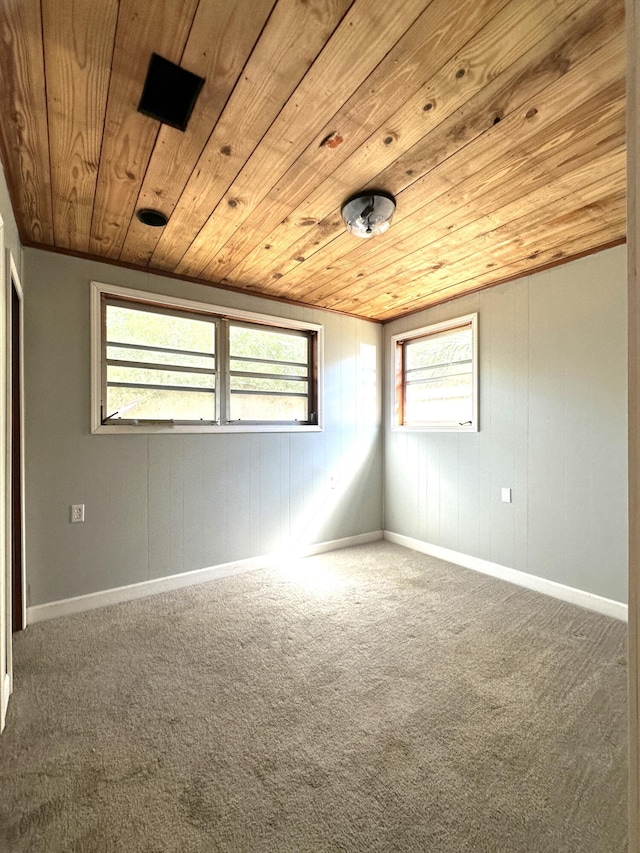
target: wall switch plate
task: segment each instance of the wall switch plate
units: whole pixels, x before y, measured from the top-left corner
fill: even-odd
[[[71,505],[71,522],[73,523],[84,522],[85,518],[84,516],[85,510],[84,504],[80,505]]]
[[[502,488],[501,493],[502,491],[502,502],[508,503],[512,503],[512,492],[511,488]]]

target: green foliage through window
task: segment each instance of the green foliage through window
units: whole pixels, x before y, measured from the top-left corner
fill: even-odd
[[[456,428],[477,428],[477,404],[475,396],[476,380],[475,348],[476,320],[474,316],[418,330],[405,336],[395,336],[396,368],[396,398],[397,426],[451,429]]]
[[[317,391],[314,372],[315,332],[231,320],[218,315],[120,299],[102,294],[102,424],[201,424],[205,425],[254,423],[317,424]]]

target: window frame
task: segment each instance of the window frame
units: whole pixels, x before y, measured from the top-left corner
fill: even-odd
[[[250,323],[245,320],[235,317],[228,317],[227,321],[226,334],[221,339],[227,368],[222,379],[222,385],[226,410],[229,416],[231,415],[231,401],[233,392],[242,393],[239,389],[232,389],[232,376],[238,376],[244,372],[232,369],[231,362],[235,360],[251,361],[232,355],[230,344],[230,327],[241,328],[253,328],[257,323]],[[287,328],[280,324],[276,325],[270,325],[265,328],[274,333],[284,332],[306,338],[308,345],[307,369],[308,373],[306,380],[309,386],[308,400],[309,404],[309,412],[317,414],[316,372],[314,368],[317,358],[314,348],[315,336],[311,337],[308,334],[309,329],[297,329]],[[283,377],[274,374],[273,378],[281,378],[290,381],[306,381],[303,377]],[[267,424],[273,424],[273,421],[264,421],[255,420],[246,422],[256,425]],[[241,421],[228,419],[228,426],[240,425]],[[262,363],[270,363],[267,358]],[[284,392],[276,392],[277,395]]]
[[[107,379],[108,369],[111,360],[106,355],[106,349],[110,344],[107,338],[106,319],[109,305],[125,308],[130,307],[138,311],[158,315],[166,314],[168,316],[189,319],[197,318],[213,325],[216,345],[220,338],[221,321],[219,317],[200,311],[188,311],[175,307],[170,307],[152,302],[127,299],[104,292],[100,301],[101,316],[100,320],[101,340],[100,354],[101,366],[101,400],[100,423],[103,427],[114,425],[139,427],[135,419],[119,418],[108,423],[109,417],[105,419],[102,404],[107,398],[108,383]],[[182,420],[179,426],[206,425],[213,426],[220,420],[219,388],[219,353],[214,351],[214,369],[206,372],[215,378],[214,390],[215,399],[214,418],[210,421],[192,421]],[[145,420],[143,424],[147,426],[160,425],[170,426],[168,422]],[[178,372],[189,372],[200,373],[205,371],[184,366]],[[140,345],[128,344],[120,348],[138,349]],[[171,371],[177,369],[173,366],[165,366],[165,370]],[[160,363],[157,368],[151,369],[162,369]],[[148,386],[160,388],[162,386]],[[101,342],[105,342],[104,348]],[[163,348],[157,348],[156,352]]]
[[[323,432],[323,344],[324,330],[322,325],[237,309],[231,309],[217,305],[91,281],[91,434],[194,433],[295,432]],[[216,422],[175,422],[102,423],[102,403],[106,390],[106,311],[103,297],[160,313],[203,315],[217,326],[215,372]],[[219,333],[225,324],[238,323],[250,326],[262,325],[276,331],[293,331],[308,335],[310,343],[309,358],[309,397],[310,411],[316,414],[315,423],[255,421],[220,423],[223,401],[228,413],[230,371],[226,335]]]
[[[392,394],[393,402],[391,413],[391,427],[392,431],[413,432],[479,432],[479,376],[478,353],[478,312],[395,334],[391,338],[391,357],[393,390]],[[405,356],[404,345],[419,339],[464,327],[470,325],[472,334],[472,416],[470,424],[441,423],[407,424],[402,423],[404,408],[405,386]]]

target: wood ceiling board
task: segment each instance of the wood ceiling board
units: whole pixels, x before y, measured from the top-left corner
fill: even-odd
[[[573,244],[564,243],[540,253],[533,261],[527,257],[500,268],[493,268],[487,272],[436,292],[422,293],[417,290],[415,298],[398,303],[394,301],[395,294],[390,292],[386,308],[375,308],[376,318],[371,317],[368,306],[364,306],[356,316],[362,316],[362,310],[367,310],[367,319],[383,323],[416,313],[484,289],[532,275],[608,248],[624,244],[624,239],[610,239],[611,227],[588,230]]]
[[[422,310],[427,307],[444,303],[461,296],[499,284],[533,274],[589,254],[625,243],[625,238],[613,238],[614,229],[609,226],[588,228],[586,224],[584,232],[572,242],[563,241],[540,252],[532,259],[530,254],[519,260],[513,260],[507,265],[500,267],[496,265],[477,276],[430,293],[428,295],[417,293],[416,298],[400,304],[390,301],[386,310],[377,309],[376,318],[380,323]]]
[[[473,175],[501,156],[507,155],[515,140],[521,141],[538,132],[544,123],[563,118],[568,110],[580,105],[594,89],[593,74],[600,74],[600,62],[608,63],[606,76],[624,80],[624,55],[618,35],[602,44],[602,33],[611,33],[606,16],[603,22],[604,29],[576,29],[575,37],[563,38],[564,48],[572,48],[573,66],[561,46],[550,40],[539,55],[531,51],[511,69],[498,77],[440,124],[423,140],[403,155],[372,182],[392,189],[409,184],[398,193],[398,206],[392,230],[395,236],[404,215],[410,215],[469,175]],[[335,261],[350,251],[365,250],[344,228],[336,208],[316,226],[294,229],[305,234],[279,258],[275,257],[254,281],[270,282],[279,279],[277,292],[283,295],[294,293],[304,280],[322,278]],[[380,241],[365,245],[376,253],[381,252]],[[492,126],[496,113],[504,115],[499,125]],[[545,106],[538,113],[528,116],[529,111],[537,108],[536,104]],[[547,51],[553,51],[554,61],[549,63]],[[243,284],[228,275],[231,284]],[[299,257],[305,258],[304,263],[296,262]]]
[[[325,124],[336,112],[336,104],[343,104],[372,73],[385,56],[424,10],[430,0],[394,0],[394,15],[389,16],[383,6],[366,0],[356,0],[318,58],[269,129],[176,268],[175,272],[200,275],[237,229],[252,213],[278,178],[282,176],[316,136],[315,124]],[[218,214],[220,207],[227,209],[233,203],[233,221],[226,218],[221,222]],[[314,125],[309,122],[309,104],[313,104]]]
[[[522,149],[527,140],[539,136],[548,125],[551,139],[557,139],[558,131],[565,135],[572,123],[603,104],[622,99],[624,90],[624,54],[618,38],[614,38],[528,100],[521,102],[494,127],[491,117],[495,104],[494,98],[482,98],[476,112],[469,103],[443,123],[408,155],[403,156],[390,167],[389,172],[402,171],[413,161],[423,176],[397,195],[398,206],[392,228],[384,238],[362,244],[344,231],[335,212],[328,222],[307,229],[310,233],[305,243],[307,254],[304,263],[292,264],[290,256],[286,256],[286,266],[273,265],[265,278],[279,276],[278,286],[271,291],[283,295],[311,293],[325,281],[334,278],[333,264],[345,254],[353,252],[379,254],[384,261],[383,240],[396,241],[404,235],[400,227],[405,217],[414,215],[429,202],[433,202],[458,182],[483,172],[488,165],[511,154],[510,149],[516,144]],[[510,94],[515,98],[530,93],[517,79],[519,85],[508,84],[498,92],[502,104]],[[599,92],[591,80],[597,71],[599,84],[607,86]],[[320,238],[320,243],[312,255],[313,243]],[[465,126],[464,137],[460,138],[461,123]],[[294,248],[304,256],[299,242]],[[467,133],[473,138],[464,144]],[[349,266],[355,258],[351,257],[346,262]]]
[[[105,0],[96,6],[81,0],[50,0],[42,6],[45,70],[47,96],[55,245],[87,252],[88,247],[100,154],[118,8],[117,0]]]
[[[605,226],[582,232],[580,237],[571,243],[564,242],[540,252],[534,260],[526,257],[499,269],[492,268],[490,272],[451,286],[428,296],[418,294],[412,304],[400,307],[393,304],[385,311],[378,311],[378,316],[375,321],[383,323],[420,312],[429,308],[449,302],[453,299],[471,294],[530,275],[537,274],[558,266],[625,243],[625,238],[610,239],[611,227]]]
[[[194,240],[254,149],[258,144],[315,59],[351,4],[351,0],[309,0],[303,4],[298,0],[279,0],[275,7],[211,136],[181,196],[152,256],[150,264],[157,268],[175,270],[189,246]]]
[[[167,125],[161,126],[136,204],[136,209],[160,209],[167,217],[171,215],[225,105],[273,7],[275,0],[240,0],[232,5],[226,0],[200,0],[180,66],[203,78],[205,82],[186,130],[182,132]],[[120,256],[122,260],[143,265],[148,264],[162,233],[160,229],[146,226],[133,216]]]
[[[448,0],[433,0],[362,84],[317,133],[308,147],[292,164],[257,206],[252,215],[236,232],[205,270],[205,275],[215,278],[223,278],[233,270],[233,277],[241,279],[248,274],[252,266],[250,258],[240,265],[236,261],[247,252],[256,251],[259,262],[263,261],[263,242],[271,243],[275,254],[282,251],[280,234],[290,235],[292,217],[308,222],[308,216],[295,210],[319,184],[357,151],[374,131],[381,133],[384,125],[399,103],[412,97],[420,98],[418,116],[424,122],[423,80],[435,74],[444,60],[458,50],[504,6],[506,0],[489,0],[475,4],[461,22],[458,8]]]
[[[537,236],[543,245],[556,237],[547,221],[540,224],[539,210],[551,210],[564,219],[578,209],[577,215],[604,195],[624,191],[626,158],[624,149],[619,149],[598,166],[591,164],[537,189],[512,203],[483,216],[466,226],[450,233],[411,255],[366,278],[366,284],[361,284],[359,295],[353,287],[327,296],[318,295],[317,300],[325,306],[341,310],[356,299],[361,302],[364,297],[370,304],[389,288],[389,282],[401,277],[404,285],[409,289],[416,280],[427,280],[430,287],[449,278],[455,281],[464,279],[467,267],[481,265],[489,254],[493,260],[497,245],[501,247],[508,243],[511,250],[518,245],[522,234],[532,245]],[[624,222],[616,221],[617,231],[611,239],[624,235]],[[588,211],[595,215],[598,208],[588,207]],[[583,220],[577,217],[576,228],[581,226]]]
[[[376,276],[392,263],[405,261],[414,253],[425,249],[446,235],[451,240],[461,242],[466,239],[464,227],[479,220],[489,212],[501,211],[504,219],[517,214],[519,199],[528,199],[533,191],[541,188],[553,193],[556,183],[569,173],[579,171],[588,184],[591,171],[593,180],[604,170],[616,171],[617,163],[603,160],[604,155],[616,156],[625,151],[625,122],[624,105],[619,98],[601,98],[597,95],[587,103],[581,122],[568,117],[572,133],[571,144],[567,147],[567,124],[558,121],[544,133],[537,134],[524,148],[497,159],[450,191],[396,224],[383,251],[377,251],[371,241],[363,242],[347,262],[334,264],[325,277],[315,275],[311,291],[299,290],[309,301],[352,289],[359,293],[365,286],[372,287]],[[624,91],[624,80],[613,84],[618,93]]]
[[[236,266],[211,264],[205,271],[206,275],[235,281],[256,279],[262,275],[287,272],[284,268],[271,269],[275,259],[287,251],[286,262],[289,268],[295,266],[295,259],[317,251],[314,235],[309,249],[306,245],[295,245],[299,234],[305,234],[307,227],[294,224],[321,221],[335,212],[336,200],[342,201],[349,195],[372,182],[393,192],[398,192],[402,187],[390,186],[384,174],[385,168],[410,149],[491,81],[499,77],[531,46],[541,43],[535,54],[541,59],[560,46],[562,32],[570,31],[572,41],[576,40],[576,28],[585,28],[575,9],[585,4],[583,0],[560,7],[552,0],[532,6],[528,0],[519,0],[502,9],[480,28],[474,19],[473,26],[476,35],[469,40],[461,24],[459,41],[449,40],[449,46],[457,52],[441,65],[439,57],[447,57],[441,50],[434,74],[428,64],[420,70],[419,80],[427,79],[413,95],[410,90],[392,101],[391,110],[405,97],[405,102],[388,114],[385,120],[368,139],[360,138],[357,150],[319,185],[293,210],[279,206],[280,217],[287,216],[269,233],[263,233],[254,250]],[[256,221],[268,224],[265,214],[278,201],[270,196],[256,213]],[[287,202],[295,197],[295,187],[279,186],[278,191]],[[504,39],[504,31],[524,33],[520,38]],[[227,254],[232,258],[237,257],[235,244]],[[527,55],[533,63],[532,50]]]
[[[378,273],[393,262],[420,250],[430,252],[429,243],[438,245],[438,241],[447,236],[457,243],[464,239],[464,232],[458,232],[470,223],[478,222],[484,214],[499,211],[510,201],[520,199],[524,193],[552,185],[570,169],[561,169],[549,163],[550,168],[545,171],[539,169],[527,171],[526,163],[522,163],[523,168],[516,174],[508,174],[506,166],[503,171],[506,179],[502,194],[491,185],[484,194],[481,180],[468,181],[472,201],[465,203],[465,187],[458,187],[441,199],[442,203],[430,207],[421,222],[415,223],[415,229],[402,243],[406,245],[406,252],[398,251],[398,245],[393,246],[393,257],[390,249],[384,258],[373,255],[360,260],[348,274],[344,273],[344,283],[339,276],[328,284],[321,285],[305,297],[310,301],[332,297],[340,298],[340,294],[347,293],[352,296],[366,295],[372,286],[368,276]],[[624,157],[625,146],[611,142],[611,151]],[[583,173],[588,177],[593,168],[593,159],[590,153]],[[577,170],[581,165],[579,157],[574,164]],[[585,144],[593,141],[594,137],[590,137]],[[550,173],[554,175],[552,183],[549,177]]]
[[[495,236],[495,231],[515,221],[521,223],[521,227],[531,228],[529,220],[535,221],[541,209],[558,210],[570,210],[585,203],[585,199],[581,192],[584,184],[588,188],[593,186],[600,174],[604,176],[597,183],[596,189],[599,194],[623,187],[625,151],[620,147],[601,168],[599,173],[591,164],[559,180],[540,185],[524,199],[488,213],[457,229],[448,230],[456,217],[447,217],[440,227],[432,229],[433,242],[402,261],[397,260],[370,277],[365,274],[352,285],[314,294],[310,299],[341,311],[348,302],[370,302],[389,288],[389,282],[401,279],[404,287],[411,288],[412,282],[426,276],[430,281],[449,276],[456,281],[457,268],[465,258],[479,259],[479,253],[485,252]],[[543,245],[554,237],[545,226],[541,239]],[[612,239],[624,235],[624,221],[618,230]]]
[[[2,49],[0,53],[0,112],[3,117],[0,133],[5,171],[21,238],[50,245],[54,242],[46,94],[44,69],[41,10],[39,0],[0,4],[0,31],[2,38]]]
[[[533,207],[514,222],[502,222],[497,218],[489,216],[476,223],[476,239],[470,242],[457,244],[454,240],[443,240],[435,243],[430,251],[425,248],[421,258],[415,257],[412,263],[390,265],[385,276],[378,276],[371,287],[350,288],[324,297],[320,295],[315,300],[324,307],[353,312],[355,304],[375,305],[378,299],[388,293],[390,284],[400,279],[406,292],[411,294],[416,287],[437,289],[441,283],[463,281],[480,271],[484,271],[487,257],[493,257],[497,245],[503,247],[507,240],[511,244],[505,248],[516,256],[522,235],[526,232],[528,240],[533,241],[537,234],[538,243],[530,242],[532,248],[525,253],[531,255],[541,252],[541,247],[554,242],[556,236],[547,225],[538,231],[534,227],[540,212],[534,206],[536,194],[544,199],[543,193],[532,194],[531,203]],[[564,210],[570,216],[575,210],[576,204],[582,202],[573,197],[556,201],[553,209]],[[600,226],[615,224],[614,232],[608,237],[608,241],[624,235],[624,220],[614,223],[600,222]],[[609,176],[595,188],[600,195],[606,190],[617,187]],[[576,227],[581,226],[582,220],[576,220]],[[618,184],[625,178],[621,172]],[[398,295],[398,301],[402,303],[402,295]],[[536,261],[532,255],[529,260]],[[570,240],[576,235],[569,235]]]
[[[620,156],[624,96],[624,12],[622,0],[545,0],[540,4],[515,0],[406,1],[369,8],[379,25],[368,41],[364,0],[258,0],[260,11],[244,26],[251,0],[190,0],[185,4],[120,0],[114,40],[108,32],[115,0],[106,0],[99,13],[111,17],[98,33],[95,17],[62,12],[80,0],[47,0],[44,48],[38,1],[7,2],[0,12],[5,51],[0,57],[3,159],[22,239],[34,245],[55,239],[53,223],[63,221],[59,244],[81,246],[92,194],[91,151],[101,153],[90,238],[85,254],[169,273],[195,257],[200,278],[258,294],[311,304],[357,305],[357,314],[412,311],[425,296],[424,268],[443,262],[429,277],[437,301],[523,270],[595,248],[586,241],[614,239],[624,233],[624,211],[609,198],[622,180],[618,172],[606,181],[607,157]],[[185,135],[136,112],[152,49],[203,75],[207,81]],[[397,194],[398,207],[391,231],[373,242],[358,241],[346,234],[338,209],[346,194],[379,184]],[[132,216],[140,204],[168,209],[171,219],[163,231],[144,230]],[[585,206],[585,194],[594,183],[576,176],[592,162],[590,178],[601,177],[604,206]],[[106,49],[110,38],[113,52],[105,114]],[[333,148],[320,143],[334,131],[343,141]],[[51,197],[49,156],[56,174],[55,199]],[[72,52],[89,43],[86,65]],[[54,65],[45,81],[44,50]],[[514,223],[528,226],[526,246]],[[548,227],[552,222],[561,230],[563,246]],[[496,268],[485,255],[497,246]],[[575,183],[573,200],[567,194],[572,172]],[[50,134],[47,111],[58,126]],[[535,191],[540,209],[532,210]],[[407,18],[394,20],[398,8]],[[220,33],[211,28],[224,19]]]
[[[489,273],[504,275],[499,271],[508,270],[514,259],[529,262],[529,269],[539,266],[543,255],[540,245],[549,245],[550,240],[556,247],[569,246],[591,230],[604,235],[603,242],[610,242],[621,237],[625,229],[625,190],[622,189],[605,198],[600,198],[575,211],[574,199],[568,206],[568,211],[541,224],[536,211],[520,219],[503,225],[486,234],[481,246],[476,247],[477,251],[447,268],[435,269],[427,267],[420,273],[413,270],[413,275],[402,282],[408,296],[390,300],[387,292],[366,295],[366,307],[379,320],[382,312],[392,307],[399,311],[406,310],[416,299],[442,297],[442,291],[453,291],[455,285],[450,282],[463,283]],[[357,313],[357,303],[353,300],[344,300],[338,309],[335,303],[321,306]],[[624,174],[620,177],[624,183]]]
[[[119,257],[159,129],[159,122],[137,111],[151,54],[155,52],[179,65],[199,0],[157,0],[153,3],[143,0],[122,0],[119,13],[94,209],[89,249],[94,255],[112,258]]]

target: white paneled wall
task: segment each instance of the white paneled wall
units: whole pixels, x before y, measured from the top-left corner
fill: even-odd
[[[292,545],[324,542],[379,530],[387,530],[622,602],[626,593],[626,419],[625,252],[622,246],[521,280],[465,297],[384,327],[387,404],[391,394],[388,340],[395,333],[471,312],[479,312],[480,432],[466,434],[393,432],[385,414],[384,504],[380,431],[382,328],[348,317],[264,300],[31,249],[25,251],[28,559],[31,606],[270,553]],[[90,279],[321,323],[325,326],[325,431],[318,433],[187,435],[89,435],[89,284]],[[69,525],[70,504],[86,503],[85,524]],[[513,504],[501,503],[501,487],[513,489]]]
[[[391,431],[389,414],[385,416],[385,528],[390,531],[620,601],[626,601],[627,556],[626,325],[626,248],[618,247],[536,275],[474,294],[392,323],[385,327],[385,357],[389,363],[390,336],[409,329],[479,311],[480,432],[463,434]],[[501,503],[501,487],[513,488],[513,504]],[[393,394],[389,369],[386,378],[387,404]]]
[[[25,252],[26,276],[27,507],[30,604],[34,605],[266,554],[298,544],[319,543],[379,530],[382,526],[381,445],[380,436],[381,326],[340,315],[292,306],[28,248]],[[320,433],[272,433],[200,435],[89,435],[89,281],[93,280],[323,324],[325,329],[325,430]],[[76,502],[86,504],[85,524],[69,524],[69,507]]]

